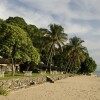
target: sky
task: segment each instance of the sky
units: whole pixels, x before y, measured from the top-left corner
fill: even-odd
[[[64,27],[65,33],[67,33],[69,38],[74,37],[72,36],[77,36],[84,40],[85,41],[83,45],[86,46],[89,52],[91,57],[96,61],[97,65],[99,65],[100,66],[100,27],[100,0],[0,0],[0,18],[2,19],[6,19],[11,16],[12,17],[18,16],[24,18],[27,23],[29,24],[33,24],[40,28],[48,28],[48,25],[53,23],[62,25]]]

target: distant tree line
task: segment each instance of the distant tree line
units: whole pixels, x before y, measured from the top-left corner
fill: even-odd
[[[90,73],[95,71],[97,65],[96,64],[92,57],[90,57],[88,52],[87,48],[82,45],[82,43],[85,41],[80,38],[76,36],[72,37],[73,38],[68,39],[68,37],[66,33],[64,33],[64,28],[60,25],[55,24],[51,24],[49,25],[49,29],[41,28],[36,27],[35,25],[27,24],[23,18],[17,17],[9,17],[8,19],[4,20],[0,19],[0,56],[4,57],[3,58],[11,60],[12,64],[13,73],[11,74],[14,75],[15,73],[15,67],[16,63],[27,65],[26,67],[25,65],[25,69],[33,69],[31,70],[37,69],[36,65],[37,66],[39,62],[43,62],[45,65],[49,66],[49,70],[47,71],[51,72],[53,66],[56,66],[57,69],[55,69],[59,71],[63,71],[66,73]],[[67,41],[69,40],[69,44]]]

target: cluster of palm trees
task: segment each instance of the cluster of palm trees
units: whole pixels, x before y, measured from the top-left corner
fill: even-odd
[[[88,53],[86,47],[82,46],[82,44],[84,41],[77,37],[76,36],[70,39],[69,38],[69,43],[67,43],[68,40],[67,35],[68,34],[64,33],[64,28],[62,26],[54,24],[50,24],[50,26],[49,24],[50,30],[46,31],[45,36],[46,43],[45,45],[45,49],[49,55],[48,56],[47,60],[47,64],[50,68],[50,72],[51,70],[51,65],[62,67],[63,66],[65,67],[65,71],[67,72],[71,72],[78,71],[80,67],[81,63],[81,62],[85,60],[85,55]],[[59,54],[58,58],[60,57],[61,60],[62,58],[61,64],[59,60],[58,62],[57,61],[54,61],[58,59],[56,59],[54,60],[54,59],[57,54]],[[56,64],[55,62],[56,62],[57,62]]]

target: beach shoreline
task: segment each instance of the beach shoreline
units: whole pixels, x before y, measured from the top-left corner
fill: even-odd
[[[24,88],[19,90],[10,92],[8,96],[4,97],[6,96],[0,96],[0,100],[76,100],[74,99],[79,100],[100,100],[100,77],[93,76],[79,75],[78,76],[70,77],[68,77],[68,78],[57,81],[54,83],[46,83],[48,82],[38,85],[34,86],[24,89]]]

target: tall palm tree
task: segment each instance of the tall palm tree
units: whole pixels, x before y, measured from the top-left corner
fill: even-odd
[[[67,45],[64,52],[65,52],[64,55],[66,57],[67,63],[66,68],[66,72],[74,72],[72,71],[77,72],[79,69],[82,61],[83,62],[84,61],[86,56],[85,55],[87,52],[87,48],[81,45],[83,44],[81,43],[85,42],[79,38],[75,36],[76,37],[71,38],[70,41],[69,45]]]
[[[65,44],[63,43],[67,41],[67,34],[64,33],[64,28],[62,26],[54,24],[50,24],[49,27],[50,27],[50,31],[48,31],[48,35],[47,33],[46,38],[48,42],[46,45],[46,49],[49,55],[47,63],[48,66],[49,64],[50,68],[49,70],[51,73],[51,64],[53,63],[52,59],[55,54],[56,47],[57,48],[63,49],[62,48],[62,46]]]

